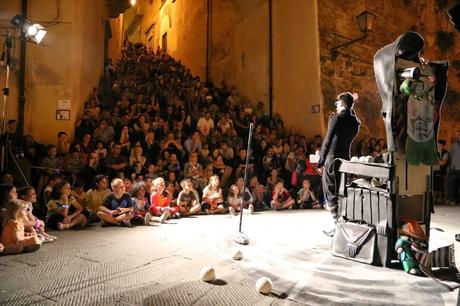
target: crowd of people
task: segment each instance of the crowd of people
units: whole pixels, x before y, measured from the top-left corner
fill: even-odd
[[[75,135],[58,132],[56,143],[44,146],[36,143],[31,136],[17,137],[15,121],[11,120],[8,125],[8,138],[18,157],[26,158],[39,169],[32,173],[32,187],[16,188],[13,176],[7,173],[3,174],[0,192],[2,199],[2,249],[5,254],[36,250],[41,243],[54,241],[57,237],[46,233],[46,229],[63,230],[82,227],[89,223],[100,222],[102,226],[118,225],[122,226],[149,225],[155,222],[163,223],[170,218],[179,218],[199,214],[238,214],[242,208],[245,213],[268,209],[321,208],[320,177],[307,157],[320,148],[322,139],[318,135],[310,142],[293,129],[286,128],[280,116],[268,116],[262,101],[254,104],[241,97],[235,87],[228,87],[223,81],[218,87],[210,80],[203,82],[176,60],[159,50],[154,51],[141,44],[127,44],[116,66],[108,62],[98,88],[91,92],[82,116],[76,120]],[[247,161],[247,144],[250,123],[254,124],[253,142],[250,157]],[[243,177],[246,172],[248,179],[246,186]]]
[[[56,237],[45,232],[46,228],[61,230],[84,227],[88,223],[100,222],[102,226],[118,225],[127,227],[163,223],[170,218],[178,218],[201,214],[239,214],[241,209],[250,214],[257,210],[323,208],[323,198],[319,173],[308,157],[321,149],[322,136],[309,140],[294,129],[286,127],[280,116],[267,114],[263,102],[259,101],[254,105],[240,96],[235,87],[228,87],[224,81],[217,87],[211,79],[203,82],[175,59],[159,50],[154,51],[141,44],[127,44],[115,66],[108,62],[98,88],[94,88],[85,104],[84,112],[76,122],[74,136],[59,131],[55,144],[44,146],[36,143],[32,136],[16,137],[15,120],[8,123],[8,136],[17,155],[26,158],[40,168],[32,173],[32,187],[16,189],[12,175],[4,172],[0,186],[2,230],[0,250],[7,254],[35,250],[44,242],[52,242]],[[355,155],[372,155],[377,159],[385,149],[385,140],[368,139],[357,143]],[[254,126],[252,146],[249,159],[246,145],[251,122]],[[243,182],[247,172],[248,183]]]

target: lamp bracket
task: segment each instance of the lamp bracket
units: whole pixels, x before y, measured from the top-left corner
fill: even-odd
[[[332,57],[332,60],[334,60],[337,58],[339,50],[349,46],[352,44],[356,43],[363,40],[367,38],[368,34],[366,31],[363,36],[360,37],[347,42],[339,45],[330,49]]]

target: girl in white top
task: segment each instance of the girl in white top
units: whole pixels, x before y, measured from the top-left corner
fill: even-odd
[[[219,214],[224,213],[225,209],[223,205],[224,201],[223,199],[222,190],[219,185],[219,178],[216,174],[210,177],[209,183],[203,190],[203,204],[204,210],[206,214]]]

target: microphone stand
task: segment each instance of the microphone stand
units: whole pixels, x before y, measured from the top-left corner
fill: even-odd
[[[244,178],[243,194],[243,198],[240,205],[240,212],[239,231],[238,235],[235,237],[234,241],[239,244],[245,245],[249,244],[249,238],[242,231],[242,223],[244,206],[243,202],[246,188],[247,187],[248,179],[248,169],[249,161],[251,153],[251,149],[252,137],[254,125],[255,124],[251,123],[249,129],[249,133],[247,149],[247,153],[245,165]]]

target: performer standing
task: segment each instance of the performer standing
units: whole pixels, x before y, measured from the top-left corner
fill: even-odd
[[[358,95],[345,92],[338,95],[337,101],[335,102],[336,108],[336,113],[332,114],[329,119],[327,132],[321,148],[318,166],[321,170],[322,174],[322,178],[323,190],[326,197],[327,208],[329,209],[335,222],[338,216],[338,197],[337,195],[340,177],[336,174],[338,167],[337,163],[331,167],[333,160],[337,158],[349,159],[351,145],[359,130],[360,123],[352,109],[354,101],[358,99]],[[332,237],[336,228],[324,231],[325,234]]]

